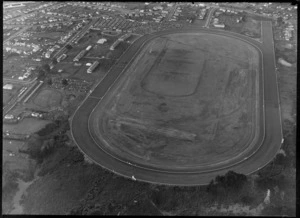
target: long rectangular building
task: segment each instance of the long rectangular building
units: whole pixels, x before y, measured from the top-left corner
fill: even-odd
[[[75,61],[79,61],[87,52],[87,50],[83,50],[72,60]]]
[[[88,68],[87,73],[92,73],[95,68],[100,64],[98,63],[100,62],[96,61]]]
[[[111,44],[110,50],[114,50],[119,44],[121,41],[120,40],[116,40],[113,44],[112,46]]]

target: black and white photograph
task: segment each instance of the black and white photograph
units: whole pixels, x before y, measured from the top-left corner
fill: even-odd
[[[296,216],[296,114],[298,4],[293,2],[203,2],[51,1],[3,1],[3,82],[2,215],[38,215],[161,216]]]

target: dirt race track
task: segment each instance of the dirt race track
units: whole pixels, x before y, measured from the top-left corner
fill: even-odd
[[[282,135],[275,67],[272,27],[271,23],[263,22],[263,44],[245,36],[224,31],[204,29],[188,29],[164,31],[141,37],[132,45],[79,107],[71,120],[72,135],[79,148],[95,162],[103,167],[123,176],[149,182],[176,185],[190,185],[207,184],[217,175],[225,174],[229,170],[249,174],[261,168],[274,158],[281,144]]]

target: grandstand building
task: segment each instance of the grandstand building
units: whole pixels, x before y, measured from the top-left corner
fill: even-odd
[[[113,44],[112,46],[111,44],[110,50],[114,50],[119,44],[121,41],[120,40],[116,40]]]

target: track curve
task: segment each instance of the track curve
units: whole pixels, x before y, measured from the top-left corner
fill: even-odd
[[[240,173],[251,174],[267,164],[273,159],[281,145],[282,133],[281,126],[280,107],[278,97],[278,90],[275,71],[274,46],[270,40],[273,38],[271,22],[262,22],[263,40],[263,44],[246,36],[220,30],[214,30],[198,28],[193,28],[178,30],[169,30],[143,36],[136,40],[121,57],[116,65],[114,65],[104,78],[98,83],[96,88],[87,97],[78,108],[71,119],[71,134],[79,149],[96,163],[105,168],[112,171],[117,174],[130,178],[133,176],[138,180],[154,183],[174,185],[194,185],[207,184],[217,175],[225,174],[229,169]],[[220,166],[208,166],[200,170],[173,170],[168,171],[132,163],[128,161],[107,152],[101,146],[101,142],[97,141],[92,135],[89,118],[93,111],[105,95],[123,73],[146,42],[162,35],[181,32],[196,32],[201,32],[222,35],[237,38],[250,44],[257,48],[260,52],[262,60],[260,64],[262,71],[259,75],[259,85],[262,89],[264,94],[259,96],[261,116],[259,122],[262,131],[259,131],[256,143],[250,151],[245,152],[237,157],[234,163],[224,163]]]

